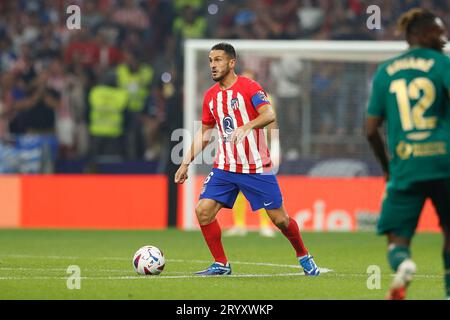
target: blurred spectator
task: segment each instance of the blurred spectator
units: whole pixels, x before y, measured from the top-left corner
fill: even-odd
[[[115,69],[118,86],[127,90],[130,96],[128,108],[133,112],[141,112],[143,109],[145,100],[148,95],[150,86],[153,79],[153,68],[147,64],[141,63],[138,59],[137,53],[132,51],[126,51],[123,56],[123,63],[119,64]]]
[[[61,58],[61,52],[60,50],[61,44],[58,38],[54,35],[52,27],[47,26],[43,28],[42,33],[39,37],[39,41],[37,47],[35,50],[35,54],[36,60],[40,63],[42,68],[48,67],[51,61],[55,59]]]
[[[279,59],[271,64],[270,73],[272,78],[275,83],[275,89],[274,94],[277,100],[277,116],[280,124],[280,139],[282,142],[282,150],[284,150],[286,159],[291,160],[296,160],[300,155],[300,150],[298,135],[294,132],[302,132],[297,129],[301,127],[301,94],[302,96],[301,79],[302,63],[298,58],[286,56]]]
[[[160,133],[162,130],[162,126],[165,120],[164,99],[163,86],[155,86],[149,96],[147,97],[143,111],[143,118],[145,138],[145,148],[144,160],[151,161],[156,159],[160,156],[162,149],[162,143]]]
[[[12,42],[11,40],[8,36],[4,35],[0,35],[0,72],[3,72],[8,71],[13,64],[16,59],[17,61],[17,56],[12,46]]]
[[[61,95],[56,91],[47,87],[47,84],[49,75],[47,71],[42,71],[33,81],[26,93],[25,97],[23,96],[16,100],[13,106],[15,115],[10,123],[10,132],[14,134],[23,134],[27,133],[38,134],[55,134],[55,112],[60,107]],[[23,95],[23,93],[19,93],[18,96]]]
[[[97,62],[99,49],[97,44],[94,40],[90,35],[87,29],[82,29],[77,31],[72,32],[71,40],[67,47],[65,51],[65,63],[70,64],[80,62],[84,67],[89,68],[95,67]]]
[[[96,54],[96,63],[102,71],[110,67],[115,66],[122,61],[123,57],[123,53],[114,45],[111,42],[108,38],[106,30],[98,30],[97,34],[95,39],[98,50]]]
[[[302,1],[300,6],[297,9],[297,14],[299,21],[301,33],[305,36],[312,35],[313,33],[318,31],[321,26],[324,22],[326,12],[324,7],[319,5],[321,4],[317,1]]]
[[[99,84],[93,87],[89,93],[88,100],[89,107],[88,112],[88,117],[90,140],[90,151],[89,153],[90,159],[93,163],[105,161],[107,162],[114,161],[121,161],[125,160],[126,151],[125,148],[125,131],[127,124],[127,104],[129,95],[125,89],[116,87],[114,74],[104,74],[100,79]]]
[[[154,70],[155,79],[160,79],[162,75],[166,72],[170,72],[172,70],[176,69],[176,43],[175,39],[171,37],[166,40],[164,51],[158,54],[153,60],[152,66]]]
[[[313,67],[311,87],[311,93],[314,98],[311,102],[312,104],[312,117],[315,119],[319,119],[320,126],[315,126],[311,129],[316,133],[321,134],[330,134],[332,133],[334,121],[334,114],[335,100],[339,84],[338,78],[336,72],[336,66],[330,63],[329,64],[323,63],[319,64],[314,62]]]
[[[142,117],[142,112],[144,108],[146,100],[149,94],[150,87],[153,79],[153,68],[149,65],[142,63],[138,60],[137,53],[132,51],[124,52],[124,60],[115,70],[118,87],[127,90],[129,97],[127,106],[130,113],[130,129],[127,133],[127,145],[128,151],[127,153],[129,158],[135,160],[143,156],[145,147]]]
[[[60,157],[65,158],[74,158],[75,150],[76,122],[74,112],[70,103],[70,95],[74,85],[75,85],[75,78],[66,72],[62,60],[58,59],[54,59],[48,67],[49,75],[47,82],[47,86],[56,92],[60,98],[60,101],[55,113],[56,119],[56,135],[59,142],[60,152]]]
[[[0,142],[8,138],[9,132],[8,127],[14,111],[14,102],[22,97],[26,94],[22,91],[17,92],[15,86],[15,75],[10,72],[3,74],[0,78]]]
[[[174,6],[177,12],[180,13],[186,6],[190,6],[193,8],[197,11],[199,11],[204,5],[204,0],[174,0]]]
[[[336,133],[339,135],[349,134],[362,135],[362,128],[364,120],[365,109],[361,105],[361,101],[367,101],[368,95],[367,81],[368,77],[366,70],[366,65],[361,63],[346,63],[341,66],[342,67],[339,78],[340,84],[336,99],[336,114],[335,118],[336,128]]]
[[[210,32],[215,38],[234,39],[238,37],[235,31],[235,17],[239,9],[239,5],[232,2],[224,9],[223,8],[224,12],[219,20],[219,22],[215,27],[210,26],[211,29]]]
[[[256,32],[253,25],[257,25],[258,21],[257,20],[257,15],[255,11],[257,9],[255,6],[255,1],[248,3],[251,5],[240,4],[233,19],[233,27],[236,38],[248,39],[252,39],[256,38]],[[264,29],[260,29],[260,33],[268,34],[268,31]],[[265,36],[260,34],[261,38]]]
[[[29,86],[36,76],[39,71],[39,65],[34,57],[32,52],[32,48],[27,44],[23,44],[18,52],[17,58],[11,66],[10,71],[18,75],[23,81],[25,86]]]
[[[148,17],[139,5],[137,1],[133,0],[121,0],[122,5],[113,12],[112,17],[112,21],[118,24],[123,28],[128,28],[138,30],[144,30],[150,27],[150,22]]]
[[[298,24],[298,18],[295,11],[298,5],[297,0],[277,0],[279,1],[267,0],[263,1],[251,0],[250,4],[253,9],[252,10],[257,14],[257,18],[253,26],[257,38],[262,39],[266,38],[271,39],[293,39],[297,37],[299,33]]]
[[[176,36],[180,36],[182,39],[193,38],[203,38],[206,34],[206,21],[203,17],[199,16],[195,8],[189,5],[187,5],[182,8],[181,16],[175,19],[173,25],[173,32]]]
[[[104,20],[105,18],[100,9],[97,0],[92,0],[88,1],[85,1],[82,10],[83,14],[83,18],[81,20],[82,28],[85,28],[91,30],[97,30],[97,29],[101,24]]]

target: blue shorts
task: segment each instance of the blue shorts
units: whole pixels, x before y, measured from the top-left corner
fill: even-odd
[[[282,195],[277,181],[275,175],[271,174],[249,174],[235,173],[213,168],[211,172],[205,180],[204,184],[201,191],[200,199],[211,199],[223,204],[225,208],[232,208],[240,190],[250,203],[252,210],[256,211],[262,208],[269,209],[279,209],[282,205]]]

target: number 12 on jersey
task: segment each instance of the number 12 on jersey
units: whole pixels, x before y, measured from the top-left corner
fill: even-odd
[[[436,90],[432,81],[427,78],[419,77],[421,78],[415,78],[408,86],[406,79],[399,79],[392,82],[390,88],[390,92],[396,94],[397,101],[402,127],[404,131],[421,130],[426,130],[435,129],[437,122],[437,117],[430,116],[426,117],[424,115],[427,110],[432,106],[436,98]],[[415,105],[411,107],[411,100],[418,100]]]

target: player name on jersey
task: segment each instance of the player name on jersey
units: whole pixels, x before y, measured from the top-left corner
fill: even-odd
[[[428,59],[409,57],[409,58],[397,60],[395,61],[387,67],[387,73],[391,76],[400,71],[407,70],[419,70],[425,72],[429,72],[432,67],[436,64],[434,59]]]

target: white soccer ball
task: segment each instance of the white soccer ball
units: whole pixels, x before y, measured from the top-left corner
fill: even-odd
[[[138,274],[145,275],[156,275],[160,274],[163,270],[165,265],[165,258],[162,251],[158,248],[154,246],[144,246],[139,249],[135,254],[133,260],[133,266],[135,270]]]

